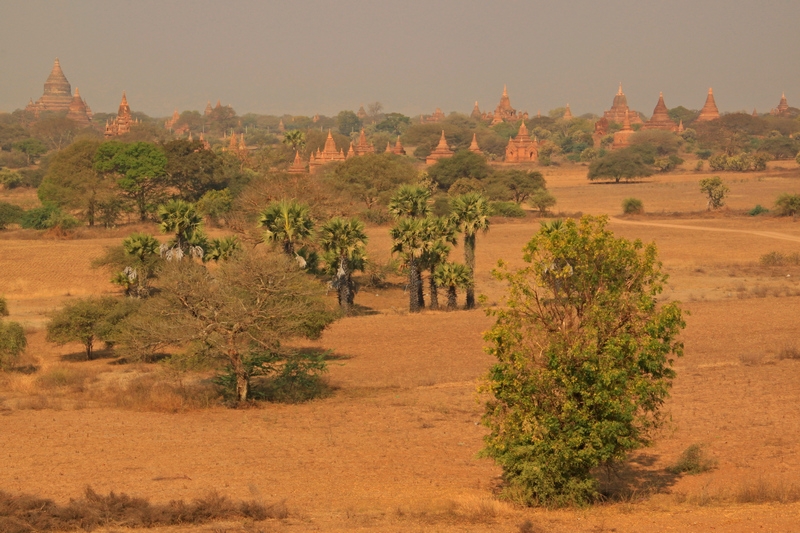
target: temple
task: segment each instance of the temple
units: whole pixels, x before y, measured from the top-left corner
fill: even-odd
[[[697,119],[698,122],[702,122],[715,120],[719,118],[720,114],[716,105],[715,100],[713,94],[713,89],[709,87],[707,98],[705,104],[701,110],[699,115]]]
[[[651,117],[642,127],[643,130],[656,129],[675,132],[677,131],[678,127],[669,117],[668,110],[664,102],[663,93],[660,92],[659,99]]]
[[[446,116],[440,108],[436,108],[435,112],[431,115],[420,115],[420,123],[438,123],[444,120]]]
[[[629,121],[633,124],[642,124],[643,122],[638,113],[629,109],[626,97],[622,90],[622,84],[620,83],[618,91],[613,100],[612,106],[609,110],[604,112],[604,117],[609,123],[614,122],[620,124],[625,120],[626,112],[630,111],[629,116]]]
[[[26,110],[38,113],[42,111],[68,111],[73,101],[73,97],[70,84],[66,78],[61,68],[58,58],[56,58],[52,69],[45,83],[42,97],[35,102],[31,102],[27,105]]]
[[[445,138],[444,129],[442,132],[441,137],[437,146],[426,159],[426,165],[432,165],[440,160],[452,157],[454,153],[449,147]]]
[[[362,127],[359,137],[358,143],[354,147],[351,141],[351,148],[348,152],[348,155],[352,154],[358,156],[363,155],[369,153],[375,153],[375,149],[373,145],[367,141],[364,129]]]
[[[520,125],[519,131],[516,137],[510,139],[506,148],[505,159],[505,163],[519,163],[534,162],[538,161],[538,153],[537,142],[531,139],[527,128],[523,119]]]
[[[75,95],[72,100],[66,117],[76,123],[80,127],[89,127],[91,124],[91,111],[88,107],[85,102],[80,96],[78,88],[76,87]]]
[[[180,116],[176,108],[173,113],[171,118],[166,121],[165,122],[165,129],[171,130],[178,121],[180,118]]]
[[[504,122],[516,122],[519,120],[527,120],[528,116],[527,112],[519,115],[515,109],[511,106],[506,84],[504,87],[503,92],[499,103],[494,112],[495,113],[485,113],[481,115],[482,120],[490,121],[491,126]],[[476,105],[473,111],[473,115],[478,110],[476,101]]]
[[[367,114],[363,106],[362,104],[356,114],[358,118],[362,121],[367,118]]]
[[[470,152],[475,153],[481,155],[483,154],[482,150],[479,147],[476,137],[476,133],[473,133],[473,138],[470,145],[468,149]]]
[[[206,116],[210,115],[213,111],[210,101],[209,102],[208,100],[207,105],[204,111],[204,115]]]
[[[122,135],[129,132],[132,125],[138,123],[132,117],[131,111],[126,98],[126,94],[123,90],[122,99],[118,110],[118,114],[113,121],[109,123],[107,122],[104,134],[105,138],[108,138]]]
[[[789,106],[786,98],[783,92],[778,106],[772,110],[771,110],[770,114],[774,116],[783,116],[788,115]]]
[[[612,145],[612,150],[624,148],[630,146],[630,138],[636,132],[632,129],[628,111],[626,114],[623,120],[623,125],[622,129],[614,133],[614,139]]]
[[[477,120],[481,120],[483,119],[483,115],[480,110],[477,101],[475,101],[474,107],[470,117]]]
[[[563,120],[569,120],[573,119],[573,116],[571,112],[569,104],[567,104],[563,116]]]
[[[314,152],[312,152],[309,163],[309,167],[310,171],[314,171],[319,167],[325,164],[333,162],[340,162],[345,160],[345,156],[341,148],[337,150],[336,145],[330,130],[329,132],[322,150],[318,149]]]

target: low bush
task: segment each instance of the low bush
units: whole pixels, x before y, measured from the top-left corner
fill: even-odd
[[[5,229],[9,225],[19,223],[25,211],[21,207],[5,202],[0,202],[0,230]]]
[[[79,226],[80,222],[69,214],[65,213],[55,205],[51,204],[36,208],[26,211],[20,219],[20,223],[23,228],[29,229],[44,230],[58,228],[66,230]]]
[[[800,360],[800,349],[796,346],[784,346],[778,354],[778,359],[782,360],[787,359],[796,360]]]
[[[774,251],[761,256],[759,260],[760,265],[769,267],[776,266],[796,266],[800,265],[800,252],[796,252],[789,254],[784,254],[780,252]]]
[[[643,202],[636,198],[627,198],[622,202],[623,214],[644,214]]]
[[[751,216],[757,216],[769,212],[769,209],[767,209],[763,207],[759,204],[758,203],[755,207],[748,211],[748,215]]]
[[[683,474],[696,475],[714,469],[717,465],[717,461],[707,455],[704,451],[702,446],[698,444],[692,444],[683,452],[675,464],[667,468],[668,471],[675,474]]]
[[[374,208],[365,210],[360,213],[360,218],[369,223],[376,225],[384,225],[390,223],[393,219],[386,209],[382,208]]]
[[[489,203],[491,215],[510,218],[521,218],[526,216],[524,209],[514,202],[508,201],[493,201]]]
[[[779,216],[792,216],[794,217],[800,214],[800,194],[793,194],[783,193],[776,199],[775,206],[776,211]]]

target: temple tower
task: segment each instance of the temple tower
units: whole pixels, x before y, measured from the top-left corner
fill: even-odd
[[[426,159],[426,164],[430,165],[434,164],[441,159],[452,157],[454,153],[449,147],[446,140],[444,131],[443,129],[439,142],[437,146]]]
[[[664,101],[663,94],[660,92],[659,99],[651,117],[642,127],[643,130],[654,129],[658,129],[675,132],[677,131],[677,125],[670,119],[667,108]]]
[[[703,122],[715,120],[719,118],[720,116],[718,109],[716,105],[713,93],[713,89],[709,87],[707,98],[705,104],[701,110],[699,115],[697,119],[698,122]]]

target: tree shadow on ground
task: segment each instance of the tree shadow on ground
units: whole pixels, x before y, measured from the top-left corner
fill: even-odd
[[[298,354],[314,357],[321,357],[326,361],[333,361],[348,360],[353,358],[353,356],[349,354],[344,354],[336,353],[330,350],[318,347],[304,347],[297,350]]]
[[[85,351],[82,351],[65,354],[60,356],[60,360],[66,362],[85,362],[90,360],[92,361],[100,359],[112,359],[117,357],[113,349],[109,348],[103,348],[105,349],[93,350],[91,359],[87,359],[87,355]]]
[[[626,463],[618,464],[611,468],[603,468],[598,470],[597,476],[600,483],[600,491],[604,499],[608,501],[626,501],[668,491],[679,480],[681,476],[664,469],[652,468],[659,458],[655,455],[640,453],[633,456]]]

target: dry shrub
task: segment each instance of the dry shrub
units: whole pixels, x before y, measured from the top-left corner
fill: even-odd
[[[187,524],[198,524],[221,519],[244,518],[259,521],[271,518],[283,519],[288,516],[284,502],[268,505],[255,501],[244,501],[237,503],[213,491],[203,498],[187,503],[181,500],[162,505],[153,505],[147,499],[112,493],[102,495],[87,487],[82,498],[70,500],[66,506],[58,506],[51,500],[25,495],[16,496],[0,491],[0,531],[18,533],[36,531],[82,530],[89,531],[102,526],[111,526],[135,528]]]
[[[792,503],[800,501],[800,487],[793,484],[786,484],[783,480],[775,481],[768,481],[762,478],[760,478],[754,482],[750,481],[741,484],[733,494],[733,498],[736,503]]]
[[[675,464],[667,468],[668,471],[675,474],[686,474],[693,475],[702,473],[714,469],[717,465],[717,461],[707,455],[700,444],[692,444],[682,453]]]
[[[169,379],[152,372],[132,379],[126,384],[116,383],[105,388],[95,399],[108,402],[119,408],[140,411],[171,412],[171,413],[204,408],[220,405],[220,398],[216,389],[212,384],[199,381],[186,382],[181,380]]]
[[[740,363],[746,366],[757,366],[763,363],[764,358],[764,354],[758,353],[752,353],[748,354],[741,354],[739,357]]]
[[[35,382],[38,388],[46,390],[61,389],[69,389],[75,392],[81,392],[85,390],[88,383],[96,380],[96,374],[89,369],[71,366],[55,366],[48,369],[41,374],[37,376]]]
[[[774,251],[763,255],[760,257],[759,262],[762,266],[768,267],[777,266],[800,265],[800,253],[796,252],[789,254],[784,254],[780,252]]]
[[[21,398],[16,403],[16,408],[19,410],[62,410],[62,404],[60,400],[44,395],[37,394],[32,396]]]
[[[778,354],[778,359],[782,360],[785,359],[800,360],[800,349],[793,345],[789,346],[787,345],[780,350]]]
[[[459,501],[450,500],[416,510],[406,510],[398,509],[395,515],[401,518],[412,519],[428,524],[444,523],[477,524],[492,524],[502,515],[508,514],[508,505],[497,500],[485,498],[466,498]]]

